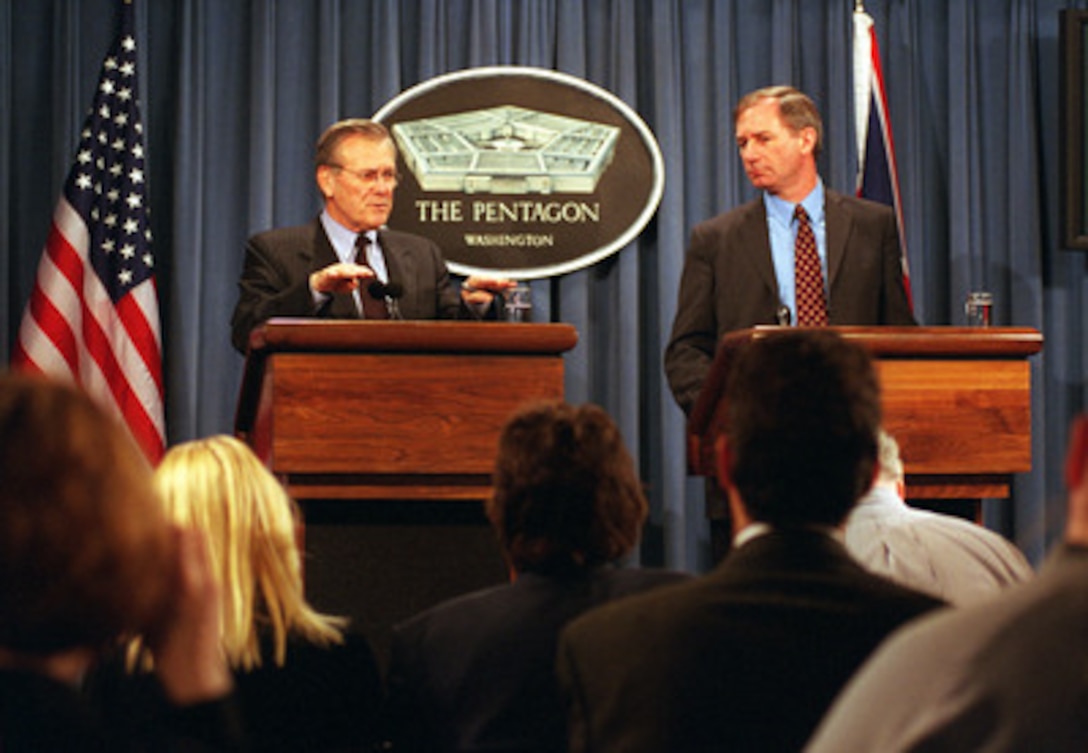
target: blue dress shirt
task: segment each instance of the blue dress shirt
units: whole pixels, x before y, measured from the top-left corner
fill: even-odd
[[[768,231],[780,302],[790,310],[790,323],[797,322],[794,262],[794,250],[798,222],[794,219],[795,205],[764,192],[764,201],[767,217]],[[829,299],[827,293],[828,274],[826,232],[824,204],[824,186],[819,179],[814,189],[800,202],[807,212],[815,236],[825,288],[825,300]]]

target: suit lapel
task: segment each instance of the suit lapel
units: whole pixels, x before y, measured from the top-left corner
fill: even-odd
[[[394,237],[387,231],[383,229],[378,231],[378,239],[383,255],[390,281],[395,281],[401,284],[403,292],[403,296],[399,303],[399,307],[403,316],[407,318],[414,318],[415,304],[410,298],[416,289],[416,285],[408,285],[406,281],[417,279],[417,272],[414,260],[404,247],[398,246]]]
[[[835,192],[825,189],[825,226],[828,261],[828,291],[832,290],[835,281],[843,264],[848,240],[852,227],[852,218],[844,207],[841,196]],[[833,304],[829,300],[829,307]]]
[[[740,226],[740,248],[754,249],[754,253],[745,253],[742,257],[750,260],[760,278],[771,292],[774,300],[778,300],[779,294],[770,245],[766,211],[762,197],[749,205],[750,209]]]

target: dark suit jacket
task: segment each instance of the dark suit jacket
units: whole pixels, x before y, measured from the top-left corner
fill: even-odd
[[[261,635],[261,666],[248,671],[234,670],[235,691],[231,699],[239,730],[243,731],[248,749],[269,753],[277,751],[369,751],[378,738],[378,716],[382,700],[381,676],[369,642],[361,635],[347,633],[344,644],[322,647],[296,637],[289,637],[284,666],[275,665],[273,642],[269,633]],[[156,700],[157,679],[147,673],[133,674],[126,671],[123,654],[114,656],[90,673],[84,686],[85,695],[101,710],[109,728],[130,725],[137,729],[156,729],[162,703]]]
[[[6,753],[37,753],[41,751],[76,751],[91,753],[155,751],[169,753],[176,751],[224,751],[247,750],[235,696],[185,707],[177,707],[170,704],[157,681],[149,681],[141,700],[145,712],[134,716],[121,707],[103,710],[99,704],[73,687],[41,674],[10,669],[0,669],[0,749]]]
[[[716,569],[702,578],[602,607],[570,623],[561,636],[558,658],[559,681],[571,705],[571,753],[594,752],[731,751],[799,751],[842,685],[884,637],[906,621],[942,603],[862,570],[835,539],[816,531],[770,532],[734,549]]]
[[[344,644],[325,648],[297,639],[289,640],[285,663],[281,668],[274,665],[272,639],[262,641],[263,665],[248,672],[235,672],[236,690],[253,749],[257,751],[320,751],[369,750],[378,737],[377,717],[382,703],[382,690],[379,669],[369,643],[360,635],[348,633]]]
[[[576,615],[609,600],[690,577],[677,572],[604,568],[568,580],[523,573],[515,583],[479,591],[441,604],[396,627],[393,638],[389,674],[388,730],[396,751],[505,751],[566,751],[566,714],[560,703],[554,673],[555,651],[560,628]]]
[[[347,319],[359,317],[351,295],[334,295],[325,306],[315,312],[308,281],[312,272],[339,261],[318,218],[307,225],[270,230],[253,236],[246,244],[244,267],[239,283],[239,297],[232,319],[232,341],[236,349],[245,354],[251,330],[271,317],[313,317]],[[383,228],[378,234],[391,280],[401,283],[404,291],[398,302],[401,315],[406,319],[454,319],[464,314],[459,292],[451,283],[445,261],[437,245],[427,238]]]
[[[776,324],[780,304],[767,227],[766,212],[762,197],[694,227],[681,279],[676,316],[665,354],[665,371],[676,400],[685,412],[689,412],[699,393],[720,339],[726,333],[762,324]],[[831,325],[915,325],[903,282],[900,247],[894,214],[888,207],[825,189],[825,214],[828,257],[829,320]]]

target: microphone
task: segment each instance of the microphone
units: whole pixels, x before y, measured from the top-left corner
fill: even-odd
[[[790,309],[784,304],[780,304],[776,311],[776,321],[779,326],[789,326],[791,319]]]
[[[384,283],[376,279],[369,283],[367,289],[371,296],[375,298],[384,298],[391,319],[396,320],[402,320],[403,316],[400,314],[398,299],[403,295],[404,291],[403,285],[399,282],[391,281]]]

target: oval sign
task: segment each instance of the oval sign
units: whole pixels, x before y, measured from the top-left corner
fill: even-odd
[[[431,238],[441,247],[451,270],[461,275],[482,274],[534,280],[567,273],[600,261],[633,241],[656,211],[663,192],[664,172],[660,149],[651,131],[637,114],[614,95],[577,77],[545,69],[511,66],[473,68],[436,77],[402,92],[373,116],[391,129],[400,153],[402,175],[389,225]]]

